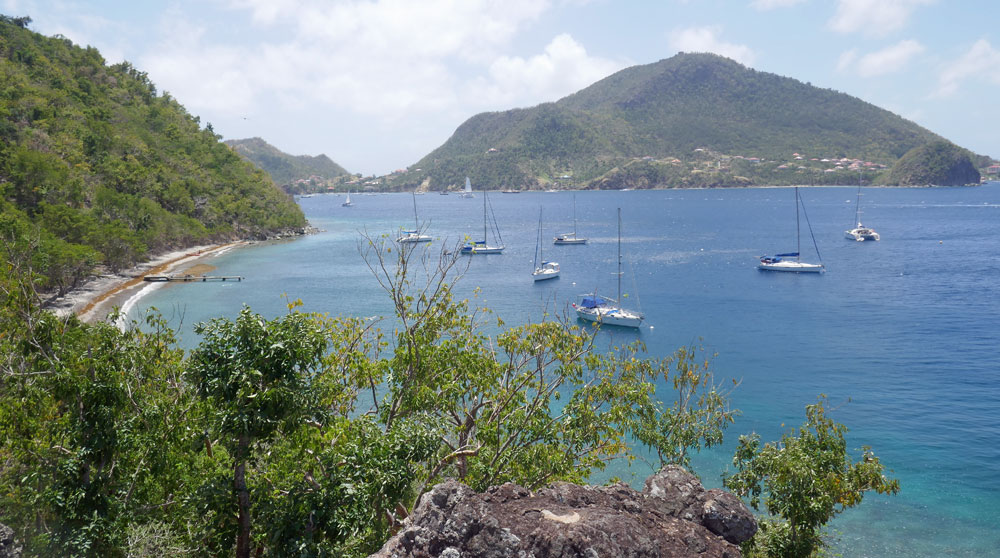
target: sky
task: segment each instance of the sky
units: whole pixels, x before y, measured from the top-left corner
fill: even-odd
[[[32,17],[29,28],[46,36],[61,35],[81,46],[96,46],[109,64],[128,61],[226,139],[259,137],[292,155],[326,155],[354,174],[379,175],[410,166],[446,141],[460,124],[477,113],[527,107],[560,99],[628,66],[653,63],[681,52],[715,52],[753,68],[846,93],[893,112],[979,154],[1000,158],[1000,2],[994,0],[221,0],[0,0],[0,14]]]

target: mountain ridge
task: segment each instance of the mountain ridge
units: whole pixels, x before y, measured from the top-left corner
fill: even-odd
[[[626,68],[557,101],[526,108],[476,114],[461,124],[447,141],[410,167],[421,170],[394,179],[391,184],[403,188],[423,184],[433,190],[457,187],[467,175],[486,188],[546,188],[564,185],[576,188],[742,186],[757,184],[849,183],[837,166],[818,164],[823,159],[858,159],[868,180],[888,180],[887,169],[916,146],[948,140],[922,127],[856,97],[779,75],[755,70],[719,55],[702,53],[682,53],[655,63]],[[691,155],[697,151],[719,154],[707,169],[704,155]],[[771,163],[750,165],[739,161],[750,159]],[[968,153],[982,163],[985,158]]]
[[[323,183],[309,186],[320,187],[333,179],[352,174],[324,154],[315,156],[303,155],[292,155],[282,151],[259,137],[242,139],[226,140],[225,143],[242,157],[269,174],[277,185],[291,193],[299,193],[310,189],[305,183],[310,181]]]

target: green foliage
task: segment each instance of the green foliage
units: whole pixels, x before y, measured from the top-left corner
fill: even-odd
[[[237,558],[247,558],[251,552],[251,507],[246,475],[247,464],[262,444],[271,440],[279,431],[290,432],[304,420],[324,412],[312,397],[311,379],[319,373],[327,343],[322,328],[305,314],[293,313],[269,322],[245,307],[234,322],[222,318],[196,325],[195,331],[204,338],[191,356],[187,377],[207,406],[208,429],[212,434],[220,436],[233,461],[233,482],[237,502],[238,526],[236,552]]]
[[[109,66],[95,49],[75,47],[67,38],[45,38],[25,28],[30,19],[4,17],[0,22],[0,169],[0,206],[5,214],[29,221],[35,227],[36,246],[53,265],[44,289],[66,289],[100,262],[114,271],[143,260],[148,254],[214,240],[259,236],[306,224],[300,210],[288,196],[277,189],[266,175],[246,163],[165,92],[159,95],[146,74],[125,63]],[[65,243],[46,239],[46,232]]]
[[[972,161],[972,155],[967,151],[945,141],[939,141],[915,147],[906,153],[893,167],[887,180],[890,184],[907,185],[927,185],[958,186],[972,184],[979,184],[981,176]]]
[[[121,556],[127,532],[138,518],[163,520],[162,509],[147,510],[148,502],[167,502],[180,485],[184,462],[176,454],[184,435],[182,426],[188,398],[180,377],[180,352],[173,347],[174,337],[155,319],[148,324],[154,332],[147,334],[135,330],[121,331],[107,323],[89,327],[74,320],[63,322],[50,315],[28,311],[4,315],[3,341],[6,356],[0,376],[0,484],[4,520],[19,525],[19,537],[27,543],[26,551],[33,555],[92,556]],[[18,327],[6,320],[13,318],[28,319]]]
[[[654,399],[638,409],[637,423],[634,435],[637,440],[657,452],[661,466],[671,464],[690,467],[689,449],[715,446],[722,443],[724,430],[734,422],[737,412],[729,408],[728,393],[720,390],[713,382],[709,359],[698,360],[704,349],[694,346],[680,348],[670,357],[663,359],[649,359],[634,361],[631,365],[646,368],[642,374],[652,381],[672,384],[674,397],[671,401]],[[630,364],[626,363],[621,368],[628,368]]]
[[[827,416],[824,396],[817,403],[806,407],[806,423],[799,428],[797,435],[784,434],[780,442],[761,444],[759,435],[741,436],[733,462],[738,472],[725,479],[726,487],[747,498],[755,509],[760,509],[762,501],[768,514],[782,520],[769,522],[747,545],[749,551],[766,556],[800,558],[811,556],[823,548],[822,527],[837,514],[861,503],[865,492],[872,491],[885,494],[896,494],[900,483],[884,476],[884,467],[868,446],[863,447],[860,461],[853,462],[848,454],[845,438],[847,428]]]

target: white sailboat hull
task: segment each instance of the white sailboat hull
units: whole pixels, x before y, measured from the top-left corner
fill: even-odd
[[[767,271],[791,272],[802,273],[820,273],[825,271],[823,264],[816,264],[794,261],[777,261],[779,262],[767,263],[761,262],[758,266],[758,270]]]
[[[577,238],[575,234],[571,233],[566,233],[568,234],[561,235],[554,238],[554,245],[582,245],[587,243],[588,239],[586,238]]]
[[[554,262],[545,262],[542,267],[537,268],[533,271],[532,275],[534,282],[542,281],[559,277],[560,271],[559,263]]]
[[[462,254],[471,255],[500,254],[505,247],[503,246],[475,245],[467,245],[462,247],[461,252]]]
[[[430,235],[411,234],[409,235],[402,236],[397,239],[397,242],[402,243],[412,243],[429,242],[433,239]]]
[[[640,327],[643,320],[643,315],[633,311],[612,306],[603,306],[594,308],[590,308],[574,305],[576,311],[579,318],[593,323],[597,323],[603,325],[610,325],[636,328]]]

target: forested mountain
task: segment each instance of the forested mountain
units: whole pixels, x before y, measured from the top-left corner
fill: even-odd
[[[66,290],[101,263],[112,269],[124,268],[152,253],[214,240],[267,235],[275,231],[305,226],[304,216],[291,198],[276,188],[268,175],[242,159],[220,140],[209,125],[204,126],[166,92],[159,93],[146,74],[126,62],[109,66],[94,47],[81,48],[62,37],[47,38],[26,28],[31,19],[0,16],[0,205],[2,209],[0,233],[7,249],[32,251],[35,270],[43,275],[40,287]]]
[[[411,185],[429,180],[431,190],[460,184],[466,174],[483,187],[550,187],[561,182],[579,188],[607,188],[673,186],[740,186],[758,183],[856,183],[859,165],[869,181],[914,147],[944,139],[897,115],[849,95],[750,68],[715,54],[680,54],[660,62],[627,68],[563,99],[531,108],[475,115],[460,126],[447,142],[414,165],[403,181]]]
[[[316,156],[301,155],[297,156],[283,152],[260,138],[229,140],[224,142],[246,159],[265,171],[271,176],[274,182],[290,193],[299,193],[313,187],[325,186],[330,180],[351,174],[324,154]]]

